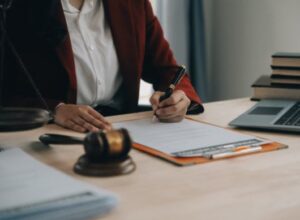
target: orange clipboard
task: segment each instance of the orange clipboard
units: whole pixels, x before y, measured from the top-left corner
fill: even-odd
[[[259,146],[263,149],[258,152],[256,152],[246,153],[238,155],[234,155],[229,157],[217,159],[211,159],[204,157],[198,156],[200,157],[176,157],[162,152],[154,149],[150,147],[142,145],[143,144],[135,143],[133,144],[133,148],[142,152],[144,152],[151,155],[167,161],[179,166],[186,166],[198,164],[202,164],[220,160],[222,160],[250,155],[262,153],[269,152],[277,150],[286,149],[288,148],[288,145],[283,144],[278,142],[273,142],[265,144]],[[218,127],[220,126],[215,125],[205,122],[200,122],[202,123],[209,124]],[[198,121],[191,118],[186,118],[189,120]],[[222,128],[225,129],[226,131],[226,128]]]
[[[258,152],[252,153],[248,153],[236,156],[237,155],[229,157],[220,159],[211,159],[203,157],[188,157],[184,158],[178,157],[174,157],[149,147],[138,144],[137,143],[133,144],[133,147],[138,150],[147,153],[151,155],[165,160],[179,166],[185,166],[198,164],[202,164],[211,162],[221,160],[239,157],[249,155],[267,152],[283,149],[287,149],[289,147],[288,146],[277,142],[273,142],[261,146],[262,150]]]

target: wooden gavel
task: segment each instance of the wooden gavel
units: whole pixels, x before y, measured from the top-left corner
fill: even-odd
[[[83,175],[96,176],[109,176],[125,174],[133,172],[135,169],[135,165],[132,160],[128,155],[132,147],[132,141],[128,132],[126,129],[117,129],[119,130],[104,131],[98,132],[88,133],[84,139],[76,137],[62,135],[52,134],[46,134],[39,137],[40,141],[46,145],[54,144],[63,145],[84,144],[85,155],[81,156],[75,165],[74,170],[78,173]]]
[[[94,162],[113,159],[119,159],[128,155],[129,151],[131,150],[132,142],[129,134],[126,129],[120,129],[118,130],[105,131],[88,133],[84,139],[79,138],[70,136],[53,134],[45,134],[40,136],[39,140],[46,145],[56,144],[63,145],[83,144],[85,152],[88,158]]]

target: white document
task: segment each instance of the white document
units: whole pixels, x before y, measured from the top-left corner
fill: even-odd
[[[184,157],[201,156],[206,151],[218,150],[219,148],[234,147],[257,144],[264,141],[251,136],[245,135],[230,131],[225,129],[210,125],[191,120],[185,119],[181,122],[177,123],[163,123],[156,121],[153,122],[151,118],[139,120],[127,121],[113,124],[114,128],[126,128],[129,132],[134,142],[135,142],[162,152],[174,156]]]
[[[117,202],[117,198],[113,194],[89,185],[78,181],[34,159],[20,149],[8,149],[0,152],[0,219],[85,219],[106,213],[116,206]]]

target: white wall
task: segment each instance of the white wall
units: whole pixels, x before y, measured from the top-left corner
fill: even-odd
[[[150,101],[149,100],[153,92],[153,90],[152,85],[142,80],[140,86],[139,103],[141,105],[150,105]],[[154,11],[156,14],[157,8],[157,0],[151,0],[151,3]]]
[[[165,37],[168,41],[178,63],[188,66],[189,62],[189,42],[188,37],[189,27],[187,26],[187,22],[188,6],[187,1],[183,0],[152,0],[152,3],[154,3],[155,9],[156,14],[160,22],[164,32]]]
[[[300,51],[300,0],[204,0],[205,4],[206,27],[208,59],[208,69],[210,77],[211,97],[216,100],[250,96],[252,91],[250,85],[254,82],[256,78],[263,74],[271,74],[270,70],[271,54],[277,51]]]

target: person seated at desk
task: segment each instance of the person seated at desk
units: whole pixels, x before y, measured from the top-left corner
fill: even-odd
[[[160,121],[175,122],[182,120],[186,113],[199,113],[203,112],[201,101],[186,75],[182,80],[171,97],[160,103],[159,98],[170,83],[176,71],[177,64],[168,43],[164,37],[162,29],[158,20],[154,14],[149,0],[15,0],[12,7],[8,13],[7,20],[8,34],[16,47],[32,77],[51,110],[55,111],[55,123],[62,126],[79,132],[94,131],[101,129],[109,129],[110,125],[105,118],[106,116],[137,111],[140,80],[143,79],[153,85],[155,91],[151,98],[152,107]],[[37,97],[32,87],[11,53],[7,50],[5,83],[4,84],[4,101],[6,106],[39,107],[45,108]]]

